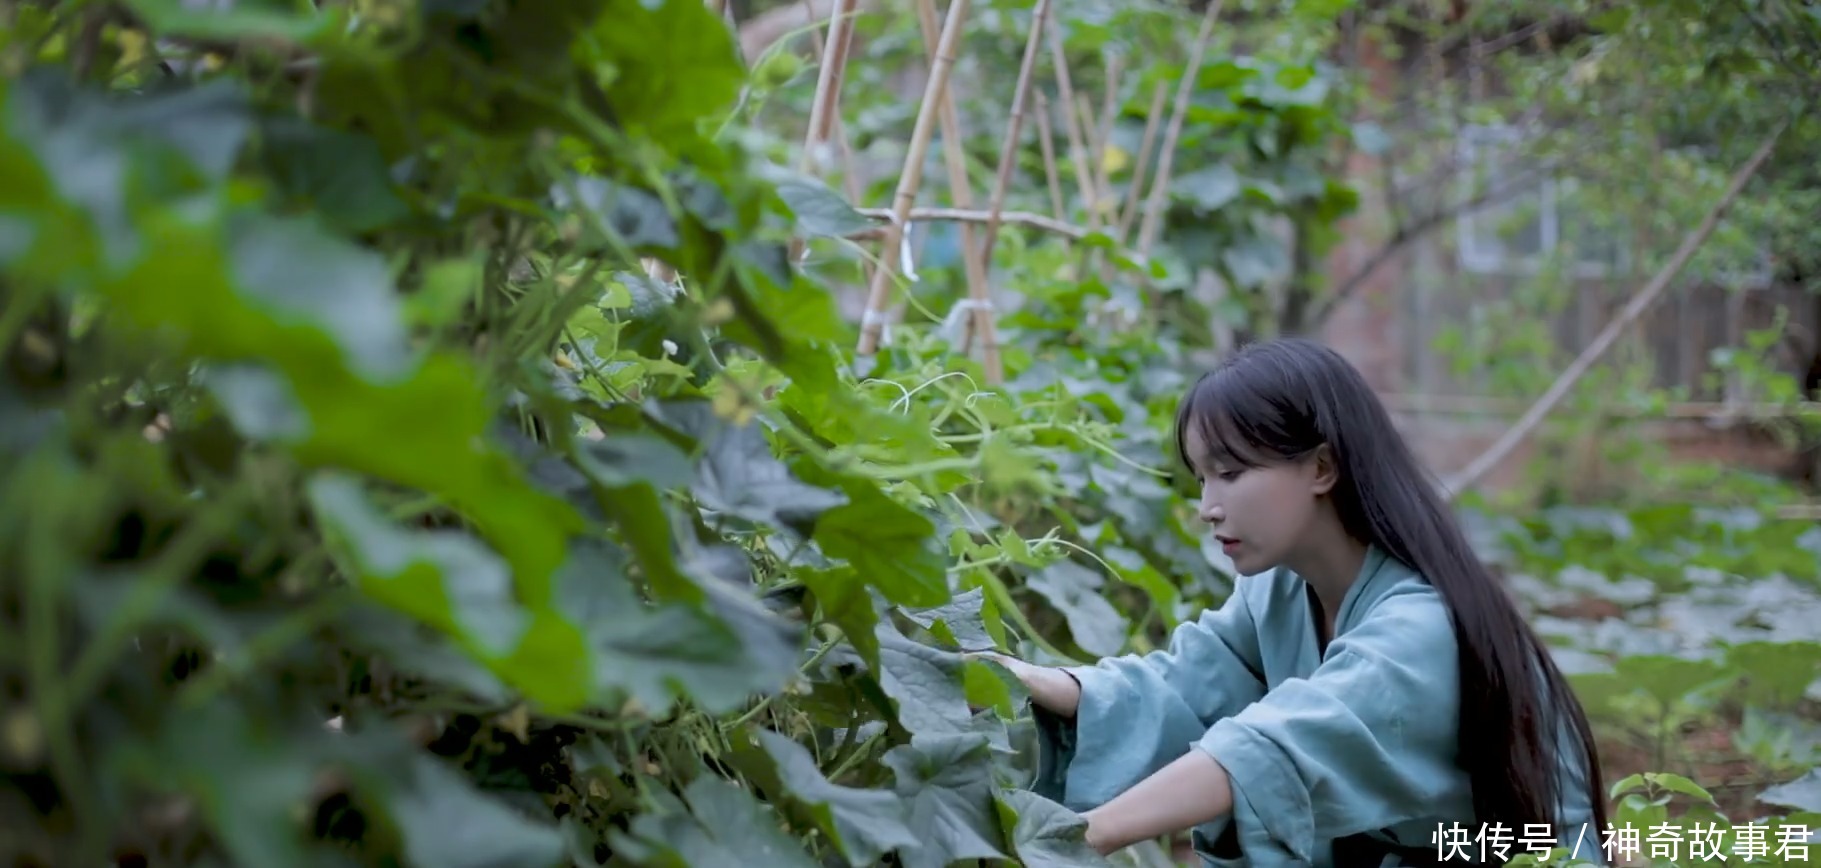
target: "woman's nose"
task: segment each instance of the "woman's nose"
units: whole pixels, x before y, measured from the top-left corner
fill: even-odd
[[[1201,520],[1212,525],[1224,519],[1224,508],[1220,506],[1204,501],[1200,506],[1199,513]]]

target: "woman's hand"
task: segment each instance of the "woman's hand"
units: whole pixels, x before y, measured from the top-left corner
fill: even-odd
[[[996,652],[984,651],[965,654],[967,658],[991,661],[1006,667],[1025,687],[1035,704],[1062,717],[1073,717],[1079,707],[1081,688],[1076,679],[1059,668],[1039,666]]]

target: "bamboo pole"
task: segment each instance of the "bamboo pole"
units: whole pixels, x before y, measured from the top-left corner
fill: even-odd
[[[1049,120],[1049,108],[1047,98],[1041,88],[1032,92],[1035,103],[1035,118],[1037,125],[1040,151],[1045,171],[1046,181],[1050,195],[1053,215],[1060,219],[1067,219],[1066,208],[1062,192],[1054,147],[1054,136]]]
[[[1087,215],[1087,225],[1090,230],[1099,230],[1098,208],[1093,174],[1087,159],[1084,135],[1079,122],[1063,36],[1059,26],[1052,17],[1047,25],[1052,65],[1058,88],[1058,96],[1071,158]]]
[[[960,32],[968,10],[969,0],[952,0],[937,46],[937,57],[932,65],[894,198],[891,219],[886,228],[879,268],[875,271],[863,315],[857,352],[863,357],[876,353],[883,331],[885,306],[896,270],[905,229],[922,177],[922,167],[960,42]]]
[[[974,330],[986,336],[985,377],[989,385],[999,385],[1003,379],[993,320],[988,309],[990,301],[986,264],[975,254],[978,247],[974,224],[963,222],[960,228],[963,267],[973,311],[964,334],[961,351],[965,355],[970,354]],[[957,208],[968,210],[974,207],[957,108],[949,90],[942,93],[939,118],[952,199]],[[918,0],[917,8],[930,64],[935,64],[938,38],[938,17],[934,0]]]
[[[1116,52],[1107,52],[1105,66],[1106,79],[1098,128],[1095,136],[1094,150],[1101,201],[1105,202],[1112,198],[1110,171],[1107,165],[1106,149],[1110,146],[1113,131],[1121,112],[1122,102],[1119,98],[1120,83],[1124,69],[1123,54]],[[1108,215],[1108,222],[1112,223],[1112,216]]]
[[[1026,211],[1001,211],[998,215],[999,223],[1025,226],[1076,240],[1085,239],[1091,231],[1084,227],[1044,215]],[[967,210],[944,207],[923,206],[912,208],[907,219],[911,221],[950,221],[983,224],[992,223],[994,212],[987,210]],[[888,221],[894,218],[895,210],[886,208],[856,208],[856,212],[866,217]],[[851,239],[883,237],[887,227],[882,226],[846,235]]]
[[[1656,406],[1605,406],[1596,411],[1602,418],[1651,420],[1723,422],[1742,420],[1766,421],[1821,415],[1821,402],[1766,403],[1758,402],[1691,401],[1666,403]],[[1468,395],[1385,393],[1378,397],[1390,412],[1413,415],[1471,416],[1501,418],[1521,416],[1533,403],[1521,399]]]
[[[839,96],[845,74],[853,30],[854,14],[859,0],[837,0],[830,13],[828,33],[821,53],[822,59],[805,145],[804,164],[805,171],[816,172],[820,167],[820,150],[831,137],[834,124],[839,115]]]
[[[1766,160],[1788,125],[1787,120],[1774,130],[1745,164],[1735,173],[1728,186],[1700,224],[1688,233],[1670,259],[1628,302],[1510,429],[1458,473],[1443,482],[1444,496],[1450,501],[1482,479],[1536,429],[1551,410],[1565,398],[1571,388],[1616,342],[1620,334],[1643,314],[1713,232],[1725,212]]]
[[[1173,158],[1208,45],[1211,41],[1214,28],[1222,7],[1222,0],[1214,0],[1207,7],[1187,68],[1179,83],[1170,123],[1159,154],[1156,175],[1152,183],[1139,232],[1137,247],[1139,254],[1147,258],[1160,232],[1164,212],[1167,208],[1169,184]]]
[[[1114,237],[1117,244],[1124,245],[1144,199],[1145,183],[1150,167],[1150,160],[1156,141],[1156,136],[1164,115],[1165,101],[1168,96],[1167,83],[1160,80],[1155,85],[1139,152],[1134,158],[1133,177],[1130,188],[1116,227]]]
[[[1028,98],[1031,93],[1035,67],[1046,24],[1050,19],[1051,0],[1038,0],[1034,9],[1032,26],[1021,61],[1007,132],[1003,140],[988,212],[988,224],[980,255],[990,271],[991,257],[999,228],[1004,219],[1004,205],[1014,167]]]

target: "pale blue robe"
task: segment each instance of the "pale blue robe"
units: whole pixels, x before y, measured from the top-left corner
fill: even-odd
[[[1082,813],[1106,802],[1194,748],[1208,752],[1229,772],[1235,805],[1228,815],[1192,831],[1192,843],[1206,865],[1218,867],[1335,866],[1334,843],[1343,838],[1348,855],[1357,843],[1389,842],[1404,850],[1403,859],[1381,848],[1367,867],[1434,861],[1437,829],[1457,823],[1477,836],[1468,778],[1455,762],[1459,705],[1457,648],[1448,612],[1437,590],[1402,564],[1374,547],[1337,613],[1335,634],[1323,656],[1307,583],[1287,569],[1242,579],[1226,604],[1175,630],[1167,649],[1068,669],[1082,684],[1081,704],[1073,720],[1036,710],[1041,749],[1035,791]],[[1578,848],[1579,858],[1603,862],[1578,762],[1573,764],[1554,834],[1560,847]],[[1508,857],[1526,852],[1514,828]]]

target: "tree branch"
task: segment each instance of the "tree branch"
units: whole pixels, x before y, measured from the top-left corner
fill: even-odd
[[[1700,224],[1686,236],[1671,258],[1646,285],[1639,289],[1619,312],[1512,427],[1491,446],[1458,473],[1443,482],[1444,496],[1451,501],[1466,489],[1476,484],[1533,432],[1547,415],[1568,393],[1573,386],[1614,344],[1623,330],[1638,319],[1682,269],[1716,228],[1722,216],[1767,159],[1790,122],[1786,120],[1775,128],[1752,156],[1735,174],[1728,186]]]

